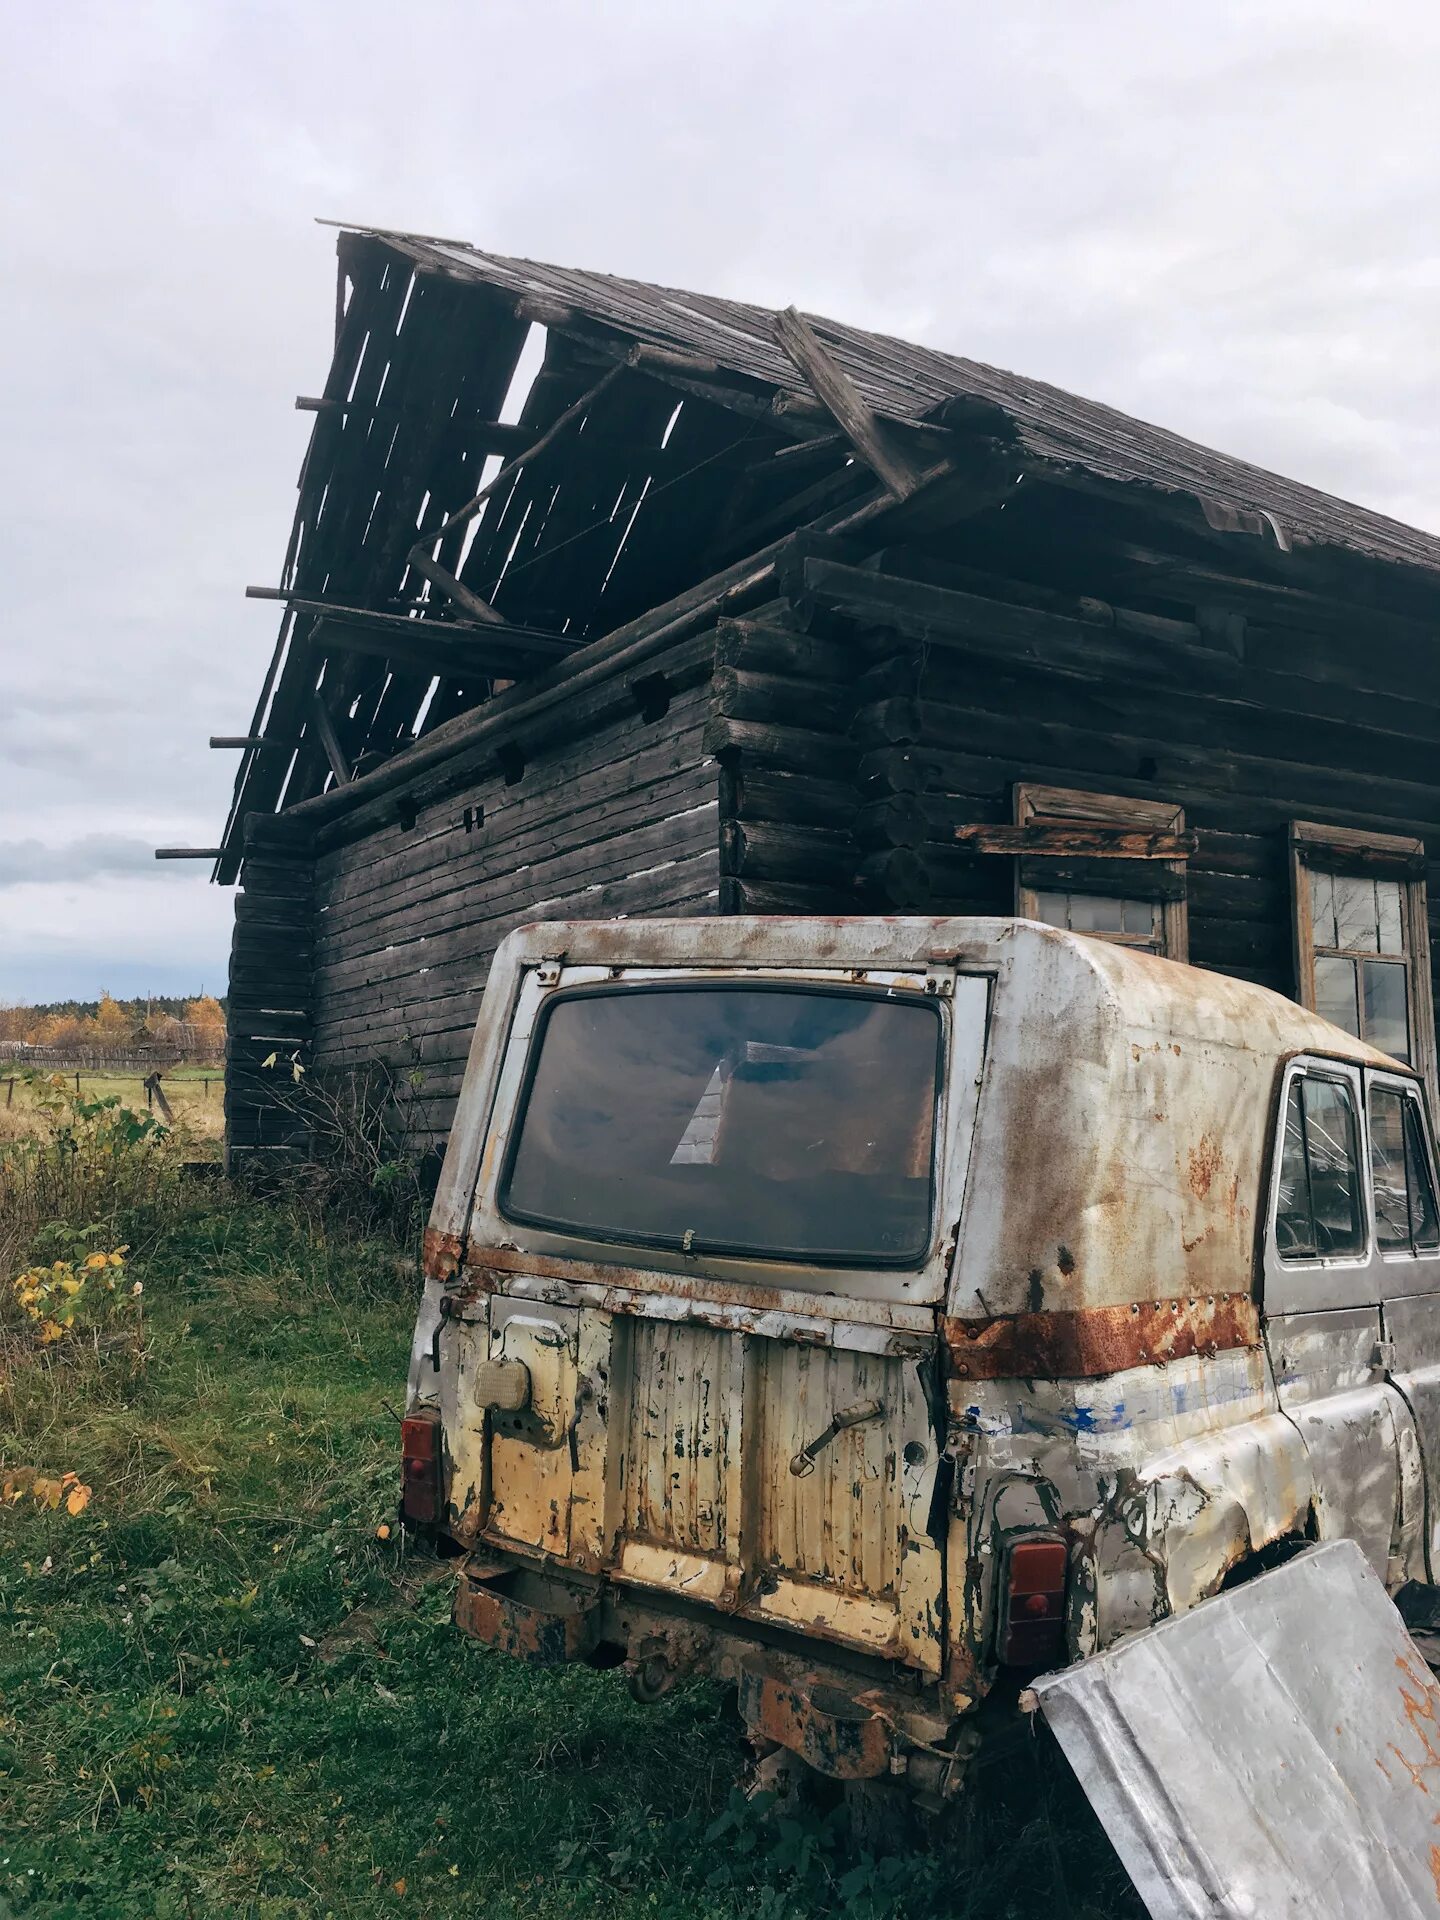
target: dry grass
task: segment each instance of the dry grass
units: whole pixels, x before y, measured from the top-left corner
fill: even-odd
[[[174,1114],[177,1128],[202,1148],[218,1144],[223,1136],[223,1069],[183,1069],[163,1075],[162,1088]],[[0,1063],[0,1142],[18,1139],[36,1131],[43,1122],[34,1084]],[[147,1111],[143,1077],[137,1074],[79,1074],[79,1097],[90,1102],[116,1096],[123,1105],[140,1113]],[[73,1093],[77,1077],[73,1074],[58,1076]]]

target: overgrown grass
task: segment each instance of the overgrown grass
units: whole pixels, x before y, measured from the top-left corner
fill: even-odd
[[[537,1673],[462,1640],[449,1624],[451,1567],[412,1555],[393,1522],[397,1428],[413,1300],[391,1244],[333,1235],[294,1209],[213,1193],[181,1200],[131,1259],[147,1311],[138,1334],[37,1348],[7,1304],[0,1388],[0,1460],[78,1476],[94,1493],[78,1517],[25,1500],[0,1512],[0,1913],[111,1920],[277,1920],[405,1914],[618,1920],[921,1916],[992,1920],[1052,1910],[1063,1920],[1140,1913],[1059,1766],[1029,1742],[991,1775],[943,1845],[879,1861],[853,1855],[833,1822],[763,1819],[734,1790],[745,1754],[720,1692],[695,1685],[642,1709],[613,1674]]]
[[[224,1126],[224,1067],[185,1066],[164,1069],[161,1085],[176,1121],[196,1152],[217,1152]],[[0,1058],[0,1142],[19,1138],[43,1127],[44,1117],[37,1100],[37,1090],[54,1077],[75,1092],[75,1073],[40,1074]],[[123,1105],[142,1114],[147,1108],[142,1074],[96,1072],[79,1074],[79,1093],[86,1102],[115,1098]]]

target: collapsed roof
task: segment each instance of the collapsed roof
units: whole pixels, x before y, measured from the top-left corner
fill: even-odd
[[[334,357],[323,395],[296,402],[316,415],[280,586],[260,592],[286,603],[281,629],[242,759],[215,877],[233,881],[240,866],[245,815],[287,807],[372,769],[439,725],[798,526],[824,524],[867,495],[959,489],[992,504],[1025,477],[1164,506],[1204,529],[1248,534],[1272,556],[1314,547],[1430,573],[1440,571],[1440,539],[1052,387],[949,354],[819,318],[486,253],[458,242],[372,228],[341,232]]]

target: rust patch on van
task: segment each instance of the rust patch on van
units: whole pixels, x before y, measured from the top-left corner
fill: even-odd
[[[1137,1366],[1260,1344],[1258,1309],[1248,1293],[1227,1293],[1208,1296],[1132,1303],[1125,1305],[996,1316],[984,1319],[945,1318],[942,1327],[953,1373],[964,1379],[1093,1378]]]
[[[422,1263],[424,1276],[428,1279],[449,1280],[458,1271],[463,1251],[463,1243],[461,1235],[451,1232],[444,1232],[428,1226],[423,1236]]]
[[[1207,1197],[1221,1163],[1221,1150],[1219,1142],[1209,1135],[1203,1135],[1198,1145],[1190,1150],[1188,1158],[1188,1175],[1191,1191],[1198,1200]]]
[[[883,1712],[877,1710],[878,1698],[852,1692],[817,1673],[792,1674],[782,1665],[757,1654],[742,1665],[739,1680],[739,1708],[753,1739],[775,1742],[802,1756],[813,1769],[835,1780],[874,1778],[888,1773],[895,1744],[892,1728]]]

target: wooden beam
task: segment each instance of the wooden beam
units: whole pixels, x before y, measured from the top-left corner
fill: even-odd
[[[353,774],[341,748],[330,714],[319,691],[312,696],[311,721],[338,786],[346,786],[352,781]]]
[[[427,532],[416,541],[409,556],[412,564],[420,565],[419,555],[428,553],[440,539],[455,527],[469,521],[487,498],[519,468],[531,462],[551,445],[571,421],[585,413],[625,369],[626,363],[621,362],[612,367],[554,420],[549,427],[524,450],[502,465],[493,477],[468,501],[448,515],[438,527]]]
[[[428,548],[412,549],[407,563],[456,604],[462,607],[479,621],[491,624],[504,624],[504,617],[480,596],[476,594],[431,557]]]
[[[625,369],[625,362],[616,364],[553,421],[549,427],[522,452],[504,463],[476,495],[445,517],[439,525],[419,536],[407,555],[408,564],[478,620],[500,625],[504,617],[432,557],[438,542],[453,529],[470,521],[489,497],[519,469],[544,452],[570,422],[586,411]]]
[[[517,423],[502,422],[477,413],[461,410],[447,417],[444,423],[446,429],[459,429],[489,453],[505,453],[525,447],[532,437],[532,429]],[[427,410],[418,405],[380,404],[372,407],[351,405],[342,400],[325,397],[301,395],[294,400],[295,411],[334,414],[371,421],[398,422],[408,416],[420,419]]]
[[[998,825],[985,823],[956,826],[954,840],[968,851],[982,854],[1047,856],[1057,858],[1167,861],[1188,858],[1198,850],[1199,837],[1196,831],[1147,832],[1122,828],[1081,827],[1067,823],[1050,824]]]
[[[418,619],[412,613],[360,607],[311,595],[298,595],[285,589],[247,588],[248,597],[285,600],[296,613],[407,638],[421,631],[438,632],[456,639],[468,637],[504,640],[513,645],[534,645],[543,650],[566,650],[565,637],[545,630],[516,626],[506,622],[469,622],[440,619],[432,611]],[[417,605],[413,612],[422,613]]]
[[[202,859],[212,861],[221,857],[224,850],[220,848],[195,848],[161,847],[154,850],[156,860]]]
[[[853,444],[857,452],[897,500],[905,500],[916,491],[925,476],[888,437],[883,423],[865,401],[855,385],[794,306],[776,315],[775,328],[779,344],[809,382],[816,395]]]
[[[261,735],[245,735],[243,736],[210,736],[208,746],[212,749],[239,750],[250,750],[265,744],[265,737]]]
[[[514,676],[570,656],[581,643],[530,634],[527,630],[505,626],[460,628],[443,621],[402,621],[392,628],[377,628],[327,616],[319,622],[312,637],[324,649],[336,648],[410,665],[427,674],[460,679],[482,675]]]

